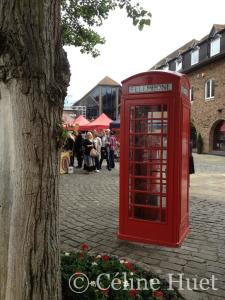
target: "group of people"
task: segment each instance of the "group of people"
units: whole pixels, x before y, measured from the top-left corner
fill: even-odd
[[[83,168],[87,174],[93,171],[97,173],[101,171],[103,161],[106,160],[107,168],[110,172],[115,166],[115,150],[119,144],[113,132],[108,129],[101,131],[99,134],[97,131],[89,132],[83,134],[80,132],[76,132],[73,134],[69,133],[66,141],[64,145],[64,150],[71,152],[70,161],[70,166],[74,166],[75,156],[77,159],[77,164],[76,168]]]

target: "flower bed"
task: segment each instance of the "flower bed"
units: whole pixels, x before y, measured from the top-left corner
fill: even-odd
[[[93,256],[88,253],[88,244],[83,244],[80,252],[63,253],[61,259],[62,283],[62,290],[63,300],[84,299],[90,300],[105,299],[113,300],[142,299],[150,300],[183,299],[176,290],[169,290],[167,282],[158,278],[158,277],[144,271],[137,266],[126,260],[107,255],[101,255]]]

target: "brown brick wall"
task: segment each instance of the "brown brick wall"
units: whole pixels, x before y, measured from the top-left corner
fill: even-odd
[[[204,145],[203,148],[203,152],[206,153],[212,151],[213,145],[213,137],[214,129],[216,125],[221,120],[225,120],[225,59],[212,63],[197,70],[191,73],[187,74],[189,78],[191,86],[195,87],[194,88],[194,100],[192,104],[192,109],[191,118],[194,125],[197,131],[201,133],[203,140]],[[205,82],[210,79],[215,80],[215,95],[214,99],[207,101],[205,99]],[[222,109],[222,112],[218,112],[218,109]]]

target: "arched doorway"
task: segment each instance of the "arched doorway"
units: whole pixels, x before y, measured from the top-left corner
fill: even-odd
[[[220,151],[225,151],[225,121],[223,120],[221,120],[216,126],[214,131],[213,140],[213,150]]]
[[[197,132],[195,127],[192,122],[191,124],[190,122],[190,138],[192,146],[192,149],[195,150],[196,150],[197,146]]]

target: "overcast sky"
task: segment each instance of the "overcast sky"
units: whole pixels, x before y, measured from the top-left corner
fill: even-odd
[[[132,25],[132,20],[127,18],[125,12],[118,10],[111,13],[109,19],[105,21],[102,27],[98,28],[98,32],[106,38],[106,44],[100,47],[101,55],[97,58],[92,58],[91,55],[81,54],[79,48],[71,47],[64,47],[67,51],[72,73],[70,85],[68,92],[69,97],[73,103],[78,100],[98,83],[102,79],[107,75],[119,83],[128,77],[140,72],[146,71],[163,58],[192,39],[200,39],[209,33],[213,24],[225,24],[225,0],[216,0],[209,2],[202,0],[190,0],[186,1],[176,0],[139,0],[143,7],[150,11],[152,14],[151,26],[144,28],[142,32]]]

